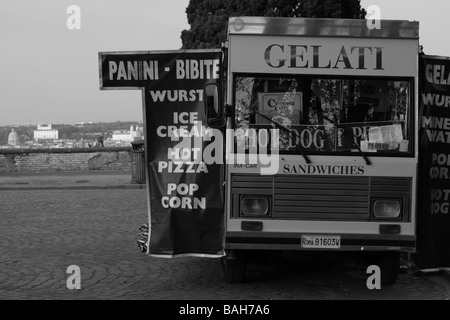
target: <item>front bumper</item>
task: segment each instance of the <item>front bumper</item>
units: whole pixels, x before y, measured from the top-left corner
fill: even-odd
[[[416,250],[416,236],[412,235],[360,234],[332,234],[340,236],[340,246],[338,249],[330,248],[302,248],[301,243],[302,234],[306,234],[311,235],[311,233],[293,233],[271,232],[265,232],[245,231],[241,232],[235,231],[230,231],[226,233],[225,246],[226,250],[307,250],[350,251],[388,251],[409,252],[414,253]],[[314,235],[321,235],[326,236],[330,234],[316,234]]]

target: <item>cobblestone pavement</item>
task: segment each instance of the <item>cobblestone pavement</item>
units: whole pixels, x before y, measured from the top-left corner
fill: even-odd
[[[165,259],[151,257],[140,252],[136,244],[138,229],[147,219],[146,190],[136,189],[81,190],[4,190],[0,192],[0,299],[120,299],[183,300],[187,299],[202,300],[233,300],[248,299],[275,300],[374,299],[418,299],[449,300],[449,281],[440,276],[417,276],[408,270],[400,275],[397,284],[377,290],[368,290],[366,286],[367,275],[364,270],[351,263],[341,263],[328,257],[310,260],[300,259],[285,259],[264,265],[250,263],[246,283],[230,285],[222,281],[221,267],[218,259],[189,258]],[[81,270],[81,290],[69,290],[65,284],[70,275],[66,271],[69,265],[78,265]]]

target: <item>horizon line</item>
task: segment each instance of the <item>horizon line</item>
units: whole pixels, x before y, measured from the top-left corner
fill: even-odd
[[[144,121],[130,120],[116,120],[112,121],[84,121],[68,123],[60,123],[62,122],[57,123],[45,122],[47,123],[41,122],[34,122],[36,123],[29,122],[9,124],[0,124],[0,127],[10,127],[21,126],[40,125],[44,124],[59,125],[67,125],[88,124],[108,123],[123,122],[129,122],[144,123]]]

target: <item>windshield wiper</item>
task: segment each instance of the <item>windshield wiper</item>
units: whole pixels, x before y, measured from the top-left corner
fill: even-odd
[[[354,141],[355,136],[353,132],[352,131],[353,140],[352,138],[353,144],[357,149],[360,154],[364,159],[367,165],[371,165],[372,164],[368,157],[367,156],[361,149],[359,145]]]
[[[363,158],[368,166],[372,164],[370,160],[367,156],[361,149],[360,147],[355,141],[356,136],[355,135],[353,131],[351,131],[352,133],[352,143],[357,149],[359,153]],[[336,122],[328,117],[329,116],[324,115],[322,111],[322,113],[321,116],[326,120],[330,122],[334,125],[336,126]],[[319,112],[320,111],[313,107],[313,109],[317,112]]]
[[[290,129],[285,126],[278,123],[274,121],[268,117],[255,110],[255,113],[259,115],[265,119],[269,121],[289,134],[289,135],[294,142],[294,140],[292,134],[294,131]],[[295,146],[302,156],[307,164],[311,163],[310,159],[308,157],[296,142],[295,145]],[[296,131],[295,134],[297,134]]]

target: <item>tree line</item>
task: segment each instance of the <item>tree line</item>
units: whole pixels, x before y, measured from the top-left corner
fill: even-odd
[[[187,19],[190,29],[182,31],[181,35],[182,49],[220,48],[222,43],[226,40],[228,18],[231,16],[255,16],[278,17],[294,17],[327,18],[364,19],[367,13],[365,9],[361,7],[360,0],[244,0],[190,0],[186,9]]]

